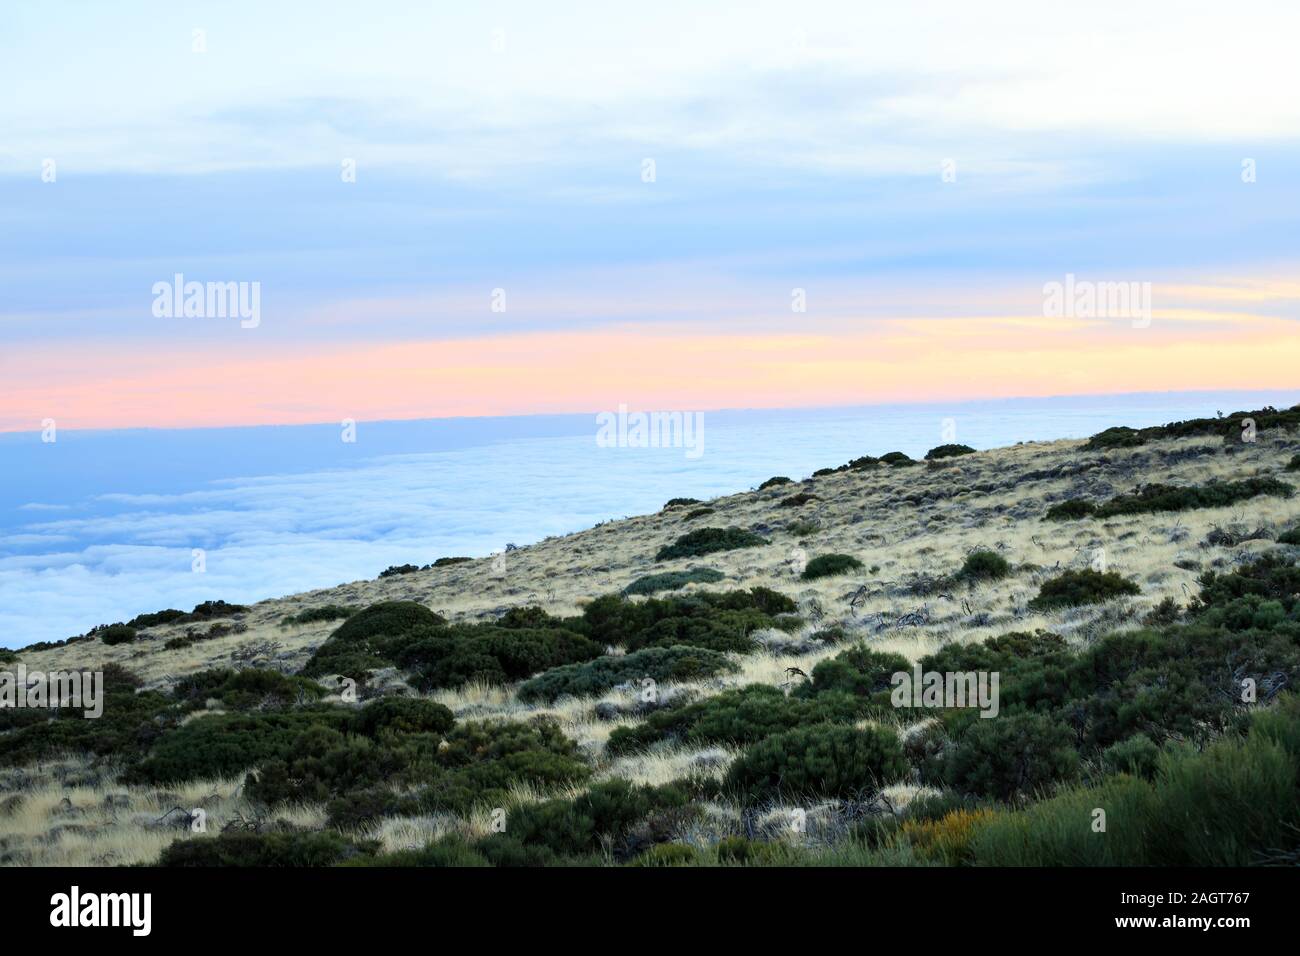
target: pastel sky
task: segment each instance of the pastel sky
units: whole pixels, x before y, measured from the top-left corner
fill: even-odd
[[[1050,394],[1292,387],[1300,359],[1300,187],[1300,6],[1269,1],[1226,12],[1221,3],[999,3],[993,11],[968,3],[384,3],[7,3],[0,18],[0,431],[31,431],[51,417],[63,428],[261,424],[640,408],[786,407]],[[242,329],[237,318],[155,316],[153,287],[179,273],[189,281],[259,283],[260,324]],[[1151,283],[1151,318],[1045,316],[1044,284],[1078,280]],[[807,311],[792,311],[794,289],[805,290]]]

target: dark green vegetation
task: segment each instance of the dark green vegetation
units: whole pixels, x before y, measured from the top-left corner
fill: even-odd
[[[676,497],[667,501],[661,510],[667,510],[680,507],[703,504],[700,499],[688,497]]]
[[[523,680],[541,672],[550,672],[523,686],[529,694],[548,695],[538,688],[562,687],[555,694],[578,692],[568,687],[604,688],[634,678],[679,679],[716,673],[724,667],[719,653],[752,650],[754,632],[779,625],[775,616],[794,612],[796,605],[786,597],[763,587],[750,590],[725,593],[704,592],[633,602],[621,595],[608,595],[590,603],[579,618],[555,618],[536,608],[515,608],[492,624],[449,624],[424,606],[413,602],[385,602],[353,615],[313,654],[302,673],[315,677],[336,673],[362,682],[371,670],[392,666],[409,673],[415,687],[425,690],[474,682],[494,684]],[[606,646],[619,646],[630,652],[655,649],[674,653],[643,658],[603,657]],[[625,669],[648,665],[653,657],[653,668],[643,674],[628,674]],[[716,652],[702,656],[697,650]]]
[[[758,486],[758,490],[766,490],[773,487],[776,487],[793,483],[789,477],[783,476],[775,476],[763,482]]]
[[[961,444],[944,444],[929,450],[924,457],[927,462],[976,453],[975,449],[967,445]]]
[[[1240,442],[1244,427],[1243,420],[1252,419],[1258,432],[1277,429],[1293,429],[1300,426],[1300,405],[1281,411],[1270,406],[1254,411],[1239,411],[1227,416],[1193,419],[1139,429],[1120,427],[1109,428],[1095,435],[1083,446],[1085,450],[1098,451],[1141,446],[1152,440],[1198,436],[1211,436]]]
[[[699,568],[685,571],[667,572],[643,576],[626,587],[622,593],[629,595],[647,595],[661,591],[679,589],[691,583],[710,584],[722,581],[725,576],[719,571],[707,568]]]
[[[801,580],[813,580],[824,577],[845,574],[864,567],[861,561],[849,555],[839,554],[829,554],[816,557],[808,561],[801,575]]]
[[[134,628],[124,624],[112,624],[91,633],[96,634],[105,645],[114,645],[134,642],[137,637],[137,632]]]
[[[1115,572],[1101,572],[1089,569],[1068,570],[1042,584],[1038,595],[1029,602],[1029,606],[1036,610],[1046,610],[1090,604],[1103,603],[1118,597],[1141,593],[1138,585]]]
[[[471,562],[474,558],[459,556],[437,558],[433,563],[422,566],[411,564],[396,565],[388,567],[377,576],[381,579],[398,576]]]
[[[1123,515],[1162,512],[1172,512],[1202,508],[1225,507],[1262,495],[1290,498],[1295,490],[1290,484],[1271,477],[1256,477],[1233,482],[1212,482],[1197,486],[1174,486],[1159,484],[1146,485],[1127,495],[1121,495],[1099,505],[1080,499],[1073,499],[1051,506],[1045,516],[1049,520],[1071,520],[1084,517],[1104,518]]]
[[[1291,472],[1300,471],[1300,453],[1292,456],[1285,468],[1286,471]]]
[[[661,561],[689,557],[697,557],[717,552],[764,545],[768,543],[766,539],[750,531],[735,527],[722,528],[706,527],[688,533],[678,538],[673,544],[662,547],[655,556],[655,561]]]
[[[995,581],[1007,577],[1011,572],[1011,566],[1003,557],[994,551],[982,549],[978,549],[969,553],[957,575],[958,579],[970,582]]]
[[[766,738],[748,748],[729,770],[725,783],[745,801],[755,803],[779,797],[798,799],[803,796],[842,798],[862,797],[874,793],[882,786],[902,779],[909,769],[894,731],[879,727],[857,728],[849,725],[826,723],[792,729]]]
[[[665,647],[650,647],[624,655],[601,657],[586,663],[559,667],[524,682],[519,688],[518,695],[523,702],[552,702],[564,696],[578,696],[598,694],[620,684],[648,679],[659,682],[701,679],[736,669],[722,653],[697,647],[669,646]]]

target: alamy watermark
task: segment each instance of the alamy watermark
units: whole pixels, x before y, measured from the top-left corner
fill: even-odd
[[[91,719],[99,718],[103,712],[103,671],[66,671],[54,672],[28,671],[25,664],[19,663],[14,671],[0,671],[0,709],[61,709],[82,710],[84,718]]]
[[[152,313],[158,318],[240,318],[240,327],[248,329],[260,326],[260,281],[201,282],[187,281],[182,273],[176,273],[171,281],[158,281],[152,287],[153,300]]]
[[[1130,319],[1134,328],[1150,327],[1152,314],[1151,282],[1124,281],[1097,282],[1077,279],[1073,273],[1067,273],[1064,282],[1052,281],[1043,285],[1043,315],[1047,318],[1119,318]]]
[[[900,671],[891,675],[891,702],[894,707],[931,708],[979,708],[981,718],[990,718],[998,716],[1000,672],[973,671],[969,672],[948,672],[922,671],[920,664],[916,664],[912,672]]]
[[[704,452],[704,421],[702,412],[629,412],[627,404],[619,404],[617,412],[601,412],[596,415],[596,445],[603,448],[685,448],[685,458],[698,459]]]

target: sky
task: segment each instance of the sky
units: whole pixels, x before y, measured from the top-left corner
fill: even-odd
[[[775,408],[1024,396],[1291,387],[1300,356],[1300,64],[1294,55],[1300,8],[1280,1],[1225,11],[1220,3],[674,3],[91,3],[16,1],[0,8],[0,351],[0,431],[228,426],[645,409]],[[257,321],[226,315],[159,315],[157,286],[178,277],[257,289]],[[1070,276],[1083,283],[1135,282],[1149,293],[1149,312],[1051,314],[1045,288]]]

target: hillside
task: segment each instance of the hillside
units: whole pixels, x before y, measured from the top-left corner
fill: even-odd
[[[136,723],[106,710],[103,744],[78,737],[41,739],[28,717],[0,732],[0,861],[22,864],[153,862],[174,839],[193,835],[190,810],[205,810],[205,836],[231,842],[227,863],[283,852],[289,862],[386,859],[390,862],[794,862],[787,852],[831,862],[918,861],[947,833],[1021,817],[1061,786],[1162,785],[1175,761],[1202,758],[1206,747],[1255,747],[1241,720],[1264,708],[1150,702],[1150,688],[1168,686],[1168,675],[1133,677],[1173,660],[1179,633],[1212,626],[1232,648],[1250,642],[1239,631],[1268,631],[1266,670],[1252,657],[1231,670],[1265,677],[1261,699],[1299,678],[1294,594],[1281,592],[1278,621],[1224,619],[1212,603],[1197,603],[1207,571],[1224,578],[1273,553],[1289,568],[1298,548],[1278,540],[1300,520],[1292,462],[1300,446],[1294,423],[1262,418],[1256,442],[1242,442],[1235,427],[1114,434],[1099,440],[1033,443],[922,462],[861,460],[857,466],[606,524],[504,553],[261,602],[233,613],[137,628],[133,639],[109,645],[98,635],[14,656],[31,671],[125,668]],[[1003,717],[967,726],[962,715],[889,707],[886,675],[952,645],[973,646],[1011,633],[987,668],[1002,671]],[[1024,660],[1079,681],[1075,668],[1112,635],[1159,627],[1169,649],[1113,678],[1137,682],[1132,701],[1091,711],[1114,685],[1030,694]],[[1030,772],[1010,785],[953,766],[985,724],[1019,729],[997,749],[1023,747]],[[608,598],[649,575],[704,570],[710,579],[655,593],[657,599],[743,592],[747,596],[662,607],[653,621],[626,610],[646,600]],[[286,624],[287,619],[333,607],[355,612],[386,602],[414,602],[430,610],[386,630],[358,617],[353,643],[323,646],[345,618]],[[602,688],[589,662],[686,647],[647,691],[636,665]],[[758,536],[747,546],[688,557],[655,557],[690,532],[732,528]],[[1063,572],[1091,570],[1135,592],[1043,600]],[[1165,749],[1166,770],[1114,777],[1121,743],[1153,762],[1144,748]],[[703,716],[742,724],[740,731],[703,732],[691,707],[724,694],[735,711]],[[575,815],[597,836],[562,844],[537,832],[571,826]],[[1039,747],[1040,719],[1078,732]],[[1207,669],[1187,678],[1189,700],[1216,680]],[[402,696],[429,702],[381,712],[372,701]],[[339,672],[359,679],[360,701],[341,698]],[[839,572],[809,580],[800,572],[828,563]],[[795,753],[820,754],[814,769],[795,767]],[[912,825],[908,839],[864,834]],[[234,681],[220,669],[271,674]],[[217,862],[179,851],[171,862]],[[744,729],[771,718],[771,734]],[[856,566],[815,559],[846,554]],[[186,778],[187,766],[221,771]],[[529,741],[503,741],[507,726]],[[223,744],[207,731],[222,722]]]

